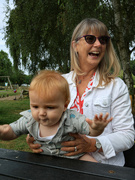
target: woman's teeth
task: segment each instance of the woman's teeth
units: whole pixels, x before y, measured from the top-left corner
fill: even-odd
[[[99,54],[99,52],[90,52],[89,55],[92,56],[98,56]]]

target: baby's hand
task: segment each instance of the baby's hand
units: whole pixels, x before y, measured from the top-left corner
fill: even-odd
[[[106,113],[104,117],[103,118],[103,114],[101,112],[98,117],[97,113],[96,115],[95,115],[93,120],[91,120],[87,118],[86,119],[87,122],[90,126],[90,135],[92,136],[96,136],[101,134],[106,126],[107,126],[110,121],[112,121],[113,118],[112,117],[108,119],[107,119],[109,115],[109,113]]]
[[[111,120],[112,121],[113,118],[109,118],[107,121],[107,119],[109,115],[109,113],[106,113],[104,117],[103,118],[103,114],[101,112],[98,117],[97,113],[94,117],[93,122],[91,128],[95,129],[96,130],[104,129],[108,124]]]

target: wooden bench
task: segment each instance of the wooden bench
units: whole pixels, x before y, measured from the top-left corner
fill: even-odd
[[[50,156],[26,152],[16,151],[17,150],[0,149],[0,179],[5,180],[21,179],[44,180],[70,180],[68,179],[75,180],[134,180],[135,178],[135,169],[133,168],[115,166],[97,163],[82,161],[78,160],[74,160],[63,158],[59,158],[54,156]]]

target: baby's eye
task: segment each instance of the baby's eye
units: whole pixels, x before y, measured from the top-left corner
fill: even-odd
[[[46,107],[49,109],[54,109],[54,107],[50,106]]]
[[[39,107],[37,106],[33,106],[33,108],[37,109]]]

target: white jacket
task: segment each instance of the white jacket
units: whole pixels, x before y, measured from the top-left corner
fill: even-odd
[[[101,153],[95,152],[90,154],[99,162],[116,165],[123,166],[125,162],[123,152],[124,151],[132,147],[134,143],[134,139],[135,135],[133,124],[134,124],[133,116],[131,112],[131,103],[127,87],[123,80],[119,78],[116,78],[110,82],[107,86],[101,86],[97,88],[97,87],[99,80],[99,74],[97,70],[93,83],[93,86],[91,90],[88,91],[84,99],[84,103],[83,110],[85,116],[91,119],[93,119],[95,114],[98,114],[102,112],[104,115],[107,111],[109,113],[110,117],[113,117],[113,120],[107,126],[104,131],[98,138],[102,145],[103,152]],[[63,75],[67,80],[69,84],[71,96],[71,100],[69,104],[68,108],[70,108],[76,97],[77,93],[76,86],[73,80],[72,79],[73,72],[66,74]]]

